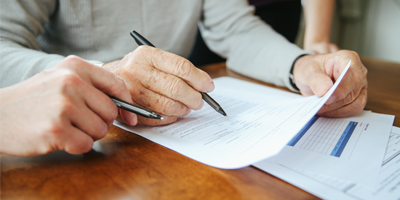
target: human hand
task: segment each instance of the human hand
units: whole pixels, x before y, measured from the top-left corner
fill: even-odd
[[[192,109],[197,110],[201,109],[204,103],[201,95],[198,91],[205,92],[210,92],[214,90],[214,84],[211,78],[208,74],[192,65],[188,60],[174,54],[155,48],[148,46],[139,46],[136,50],[128,54],[121,60],[106,64],[102,67],[109,70],[123,79],[132,96],[134,102],[138,105],[154,111],[163,116],[163,120],[150,119],[138,116],[138,122],[142,124],[151,125],[157,125],[168,124],[176,121],[177,117],[187,115]]]
[[[332,43],[326,42],[319,42],[315,43],[311,43],[307,44],[304,45],[304,49],[307,50],[312,51],[318,54],[332,53],[336,52],[340,50],[337,45]]]
[[[304,56],[298,59],[294,67],[294,82],[299,89],[302,95],[306,96],[315,95],[321,97],[331,88],[342,72],[350,60],[352,61],[351,65],[346,74],[339,85],[323,107],[320,110],[317,115],[328,117],[342,117],[351,115],[362,111],[366,104],[367,100],[367,69],[363,66],[357,53],[352,51],[342,50],[335,53]]]
[[[1,94],[1,143],[0,152],[7,154],[19,156],[31,156],[44,154],[56,150],[63,150],[72,154],[79,154],[89,151],[92,147],[94,141],[104,137],[118,114],[118,108],[106,94],[122,99],[128,102],[132,102],[130,95],[122,79],[107,71],[91,64],[75,56],[69,56],[57,65],[21,83],[0,90]],[[126,123],[133,126],[138,122],[135,114],[120,109],[121,116]]]

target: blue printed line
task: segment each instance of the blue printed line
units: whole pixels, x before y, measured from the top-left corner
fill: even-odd
[[[318,116],[314,116],[296,135],[287,145],[290,146],[295,146],[296,144],[304,135],[315,122],[320,117]]]
[[[330,155],[337,157],[340,157],[351,136],[358,123],[359,122],[356,122],[350,121],[345,130],[338,141]]]

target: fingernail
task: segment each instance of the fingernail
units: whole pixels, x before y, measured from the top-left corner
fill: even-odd
[[[133,114],[133,116],[131,120],[131,126],[135,126],[137,123],[137,115],[135,114]]]
[[[335,102],[336,98],[334,95],[331,95],[331,96],[326,103],[326,105],[327,105],[331,104]]]
[[[213,82],[211,82],[208,87],[206,92],[212,92],[213,91],[215,87]]]
[[[204,105],[204,101],[201,101],[201,103],[197,109],[195,110],[200,110]]]

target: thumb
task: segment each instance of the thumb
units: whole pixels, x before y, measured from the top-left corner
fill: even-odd
[[[309,79],[308,84],[310,88],[315,95],[319,97],[321,97],[326,94],[327,91],[333,86],[333,82],[331,78],[327,75],[325,73],[322,69],[315,69],[317,70],[312,73],[315,73],[311,76],[309,76]]]

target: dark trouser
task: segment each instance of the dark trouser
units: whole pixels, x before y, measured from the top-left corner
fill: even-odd
[[[260,6],[256,8],[255,14],[268,24],[276,31],[282,35],[291,42],[294,43],[298,32],[301,13],[301,0],[290,0],[292,1],[287,1],[272,3],[264,6]],[[209,64],[220,62],[224,62],[225,60],[216,54],[210,51],[204,42],[201,36],[199,31],[198,31],[195,44],[189,59],[195,66],[199,66]]]

